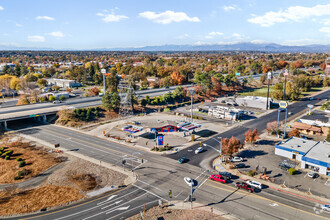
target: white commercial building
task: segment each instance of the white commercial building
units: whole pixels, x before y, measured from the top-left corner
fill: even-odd
[[[48,84],[48,85],[52,86],[55,85],[63,88],[67,88],[78,87],[82,86],[81,83],[78,82],[74,80],[63,79],[49,78],[50,79],[46,79]]]
[[[301,162],[301,168],[305,169],[309,169],[324,175],[330,176],[330,143],[325,141],[322,142],[318,142],[295,137],[291,137],[291,138],[285,141],[286,142],[281,142],[275,146],[275,154],[281,156]]]
[[[212,116],[218,118],[232,120],[239,120],[242,116],[243,118],[244,113],[245,112],[240,109],[233,108],[229,107],[218,106],[214,107],[209,107],[208,114],[210,116]]]

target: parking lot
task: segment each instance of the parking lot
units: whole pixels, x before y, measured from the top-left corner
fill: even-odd
[[[266,167],[267,171],[266,175],[274,179],[274,183],[280,185],[284,184],[286,187],[293,188],[303,192],[309,192],[315,195],[320,196],[326,198],[330,198],[330,179],[328,183],[326,176],[320,176],[314,179],[307,176],[308,171],[299,169],[299,165],[296,166],[297,171],[295,175],[290,175],[287,171],[282,169],[279,165],[283,160],[293,163],[299,163],[295,161],[291,161],[287,158],[279,156],[274,154],[274,148],[275,142],[272,140],[260,140],[255,147],[251,146],[244,150],[239,153],[239,156],[244,158],[243,163],[248,167],[239,170],[246,174],[250,170],[256,170],[257,167],[260,174]],[[243,162],[236,162],[233,164],[241,163]],[[256,178],[260,178],[257,174]]]

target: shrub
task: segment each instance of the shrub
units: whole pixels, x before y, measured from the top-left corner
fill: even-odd
[[[163,112],[171,112],[170,108],[164,108]]]
[[[59,97],[59,100],[63,101],[64,99],[65,101],[66,97],[62,95],[62,96]]]
[[[3,155],[4,156],[10,156],[14,153],[13,152],[11,149],[10,151],[6,151]]]
[[[0,151],[3,151],[4,149],[4,147],[0,147]]]
[[[14,180],[18,180],[22,178],[18,176],[16,176],[15,175]]]
[[[296,171],[294,168],[290,168],[289,167],[288,172],[290,175],[294,175]]]
[[[22,161],[22,158],[16,158],[16,161]]]
[[[8,154],[6,157],[5,155],[5,160],[10,160],[10,156]]]
[[[248,172],[248,176],[252,176],[252,177],[256,175],[256,171],[254,170],[249,170]]]
[[[27,164],[26,163],[24,160],[19,162],[19,167],[23,167]]]

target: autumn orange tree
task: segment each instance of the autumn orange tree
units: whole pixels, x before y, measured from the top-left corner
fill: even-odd
[[[175,71],[176,72],[174,72],[171,74],[172,82],[174,85],[181,85],[184,81],[184,77],[182,75]]]
[[[245,138],[245,142],[253,144],[256,140],[260,138],[259,135],[259,133],[257,129],[254,129],[252,132],[251,129],[250,129],[244,134]]]
[[[300,131],[297,129],[293,129],[289,132],[288,136],[291,137],[300,137]]]
[[[277,125],[277,121],[271,121],[273,122],[268,122],[266,128],[268,132],[269,135],[269,133],[273,135],[276,133]],[[279,124],[279,128],[280,126],[282,124]]]
[[[236,138],[232,136],[230,139],[226,138],[224,138],[221,140],[222,146],[222,154],[225,155],[230,155],[230,156],[237,152],[241,147],[242,146],[239,140]]]
[[[97,96],[98,95],[100,91],[97,87],[94,87],[89,90],[89,95],[93,96]]]

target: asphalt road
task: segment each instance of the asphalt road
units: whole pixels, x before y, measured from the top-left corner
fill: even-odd
[[[185,200],[189,196],[190,188],[183,180],[184,176],[188,176],[195,179],[199,182],[199,186],[194,195],[196,202],[205,204],[209,206],[220,210],[226,213],[230,213],[241,219],[323,219],[330,218],[330,214],[322,212],[316,208],[314,201],[292,195],[268,188],[256,193],[251,194],[242,190],[238,190],[234,187],[234,183],[228,184],[222,184],[208,180],[210,173],[199,167],[192,165],[192,161],[184,164],[180,164],[175,160],[148,152],[138,150],[138,149],[115,143],[68,129],[51,125],[40,125],[36,127],[26,128],[20,132],[43,140],[53,144],[60,143],[62,147],[116,165],[120,165],[123,158],[133,158],[133,166],[137,167],[134,174],[138,176],[138,180],[134,184],[113,195],[107,194],[103,197],[93,198],[78,204],[63,208],[44,212],[38,215],[28,215],[25,219],[82,219],[86,218],[95,219],[118,219],[136,214],[143,210],[143,204],[147,204],[147,208],[158,204],[158,200],[169,201],[168,191],[172,190],[172,200],[181,201]],[[126,163],[129,170],[131,161]],[[143,165],[138,159],[144,159]]]
[[[256,129],[259,131],[263,131],[266,127],[268,122],[277,121],[278,111],[273,111],[273,112],[263,116],[244,123],[240,126],[235,127],[227,131],[214,136],[214,139],[209,139],[201,143],[212,146],[218,149],[220,148],[218,140],[219,140],[219,137],[226,138],[230,138],[233,136],[237,138],[242,142],[244,142],[244,134],[247,130],[252,129]],[[199,144],[196,144],[191,147],[184,150],[180,151],[176,154],[170,155],[166,155],[166,157],[171,158],[177,160],[181,157],[185,157],[189,159],[189,163],[196,166],[208,167],[212,167],[211,163],[213,159],[217,157],[218,153],[212,149],[207,147],[204,147],[206,151],[198,155],[195,155],[194,152],[199,146]],[[324,99],[329,99],[330,95],[330,90],[328,90],[313,97],[321,99],[322,100],[310,100],[300,101],[293,103],[288,106],[288,112],[292,112],[292,115],[288,115],[288,119],[297,117],[299,112],[308,110],[307,105],[309,104],[316,105]],[[284,122],[285,112],[280,112],[280,120]]]

